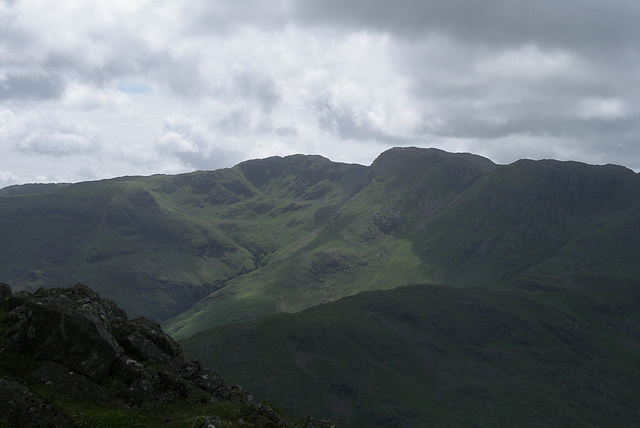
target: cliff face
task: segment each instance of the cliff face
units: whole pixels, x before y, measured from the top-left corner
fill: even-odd
[[[253,401],[253,396],[239,387],[228,385],[217,373],[203,368],[198,361],[185,362],[181,347],[163,331],[157,323],[144,318],[128,319],[126,313],[111,300],[102,297],[81,283],[66,289],[40,289],[32,294],[24,292],[13,294],[7,284],[0,286],[0,305],[3,317],[0,328],[0,421],[16,426],[83,426],[82,417],[68,409],[80,403],[87,403],[93,410],[92,417],[109,419],[114,412],[135,411],[155,424],[158,415],[175,406],[173,413],[165,414],[162,422],[170,424],[187,408],[192,417],[190,426],[215,426],[224,421],[233,427],[239,418],[251,426],[297,426],[267,406]],[[306,426],[331,426],[319,421],[307,420]],[[235,409],[231,416],[218,414],[230,407]]]

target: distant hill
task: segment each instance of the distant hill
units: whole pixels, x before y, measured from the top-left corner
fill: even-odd
[[[435,426],[523,426],[639,426],[640,344],[640,174],[616,165],[597,166],[574,162],[520,160],[509,165],[498,165],[477,155],[416,148],[395,148],[382,153],[370,166],[336,163],[320,156],[297,155],[246,161],[232,168],[169,176],[129,177],[76,184],[15,186],[0,190],[0,279],[20,291],[84,283],[117,302],[132,317],[141,315],[157,320],[194,357],[201,357],[211,368],[295,413],[330,416],[349,426]]]
[[[640,425],[640,281],[614,277],[585,278],[554,285],[531,278],[510,282],[499,289],[418,285],[363,293],[294,314],[271,315],[249,323],[221,325],[180,341],[187,356],[197,357],[231,381],[244,384],[260,397],[293,412],[332,418],[342,425],[356,427],[575,426],[588,427]]]
[[[371,166],[336,163],[319,156],[293,155],[244,162],[232,168],[171,176],[131,177],[58,186],[17,187],[0,193],[0,229],[4,244],[0,249],[0,278],[18,289],[32,289],[49,284],[88,283],[123,306],[132,315],[144,315],[160,321],[177,338],[187,337],[210,326],[253,319],[270,313],[293,312],[368,290],[393,288],[414,283],[489,284],[527,273],[569,278],[578,273],[640,276],[640,264],[635,262],[640,246],[640,176],[627,168],[554,161],[519,161],[505,167],[473,154],[454,154],[435,149],[397,148],[382,153]]]

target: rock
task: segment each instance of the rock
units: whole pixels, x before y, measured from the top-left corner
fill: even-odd
[[[27,428],[70,427],[74,426],[71,422],[61,411],[46,403],[41,399],[23,386],[11,381],[0,379],[0,420],[8,422],[11,426]]]
[[[1,304],[7,300],[12,296],[12,291],[9,285],[5,283],[0,283],[0,304]]]
[[[41,382],[44,387],[80,401],[90,400],[101,403],[122,403],[128,408],[135,408],[146,403],[157,405],[169,404],[186,397],[197,388],[207,393],[203,396],[201,392],[191,397],[214,402],[232,402],[250,408],[243,421],[234,423],[258,426],[291,427],[297,426],[273,410],[256,401],[252,395],[239,386],[230,386],[215,372],[204,368],[199,361],[185,362],[181,347],[153,321],[143,318],[130,319],[112,300],[102,298],[82,283],[66,289],[40,289],[33,293],[22,292],[13,294],[8,284],[0,284],[0,300],[10,310],[3,321],[0,354],[29,354],[39,361],[38,366],[29,373],[21,374],[26,384]],[[27,388],[14,382],[0,378],[0,426],[5,421],[15,426],[28,427],[64,427],[72,425],[63,413],[46,403]],[[227,423],[215,415],[207,418],[203,426],[220,426]]]
[[[109,402],[111,399],[111,394],[107,389],[81,374],[69,370],[69,368],[53,361],[44,361],[38,368],[31,373],[32,377],[76,399],[89,399],[98,402]]]
[[[103,298],[81,283],[66,289],[40,289],[33,293],[19,293],[14,296],[8,286],[0,288],[4,300],[10,297],[12,309],[5,319],[5,344],[1,352],[28,353],[43,361],[31,376],[60,389],[76,398],[106,401],[115,393],[133,404],[149,402],[158,404],[172,402],[186,395],[188,381],[212,394],[227,385],[218,375],[203,368],[199,363],[185,364],[181,347],[171,338],[165,334],[156,322],[143,318],[128,320],[126,314],[111,300]],[[119,391],[109,391],[101,385],[106,382],[123,386]],[[142,363],[152,363],[152,368]]]
[[[214,417],[207,417],[202,425],[200,425],[200,428],[217,428],[221,426],[222,422],[220,418],[216,416],[212,416]]]
[[[374,223],[379,230],[384,233],[389,233],[395,229],[400,225],[401,218],[401,214],[399,209],[394,205],[389,205],[378,211],[374,214],[373,219]]]
[[[128,355],[141,360],[154,362],[171,365],[176,368],[181,367],[184,362],[184,359],[181,347],[169,336],[163,332],[160,326],[155,322],[142,317],[127,322],[118,324],[114,332],[118,341],[125,349]]]
[[[97,382],[107,377],[110,373],[114,361],[123,354],[123,350],[110,332],[107,313],[100,304],[100,297],[85,286],[77,285],[69,289],[39,290],[31,296],[21,296],[22,304],[10,311],[5,320],[7,327],[6,336],[8,341],[3,350],[7,352],[29,352],[38,357],[55,361]]]
[[[183,379],[186,379],[199,388],[211,394],[212,395],[211,402],[226,401],[230,401],[229,398],[231,389],[227,383],[215,372],[204,368],[198,360],[196,360],[185,363],[182,368],[180,373]]]

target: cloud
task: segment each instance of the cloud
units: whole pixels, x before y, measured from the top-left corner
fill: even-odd
[[[59,98],[64,91],[65,83],[59,76],[44,76],[40,75],[24,76],[10,75],[0,79],[0,101],[5,100],[34,101]]]
[[[22,0],[0,3],[0,171],[10,171],[21,180],[35,179],[37,175],[68,180],[119,175],[185,171],[225,167],[249,158],[298,153],[316,153],[341,161],[369,164],[380,152],[394,145],[434,146],[453,151],[471,151],[508,163],[522,157],[554,157],[592,162],[614,162],[640,169],[639,123],[640,58],[636,47],[640,34],[640,4],[628,1],[571,0],[545,3],[516,0],[465,1],[403,0],[394,4],[379,0],[316,0],[236,1],[118,0],[103,2]]]
[[[8,171],[0,170],[0,188],[4,187],[19,180],[19,177],[10,171]]]
[[[293,3],[291,0],[273,0],[269,1],[239,0],[231,2],[226,1],[192,0],[184,10],[182,16],[190,31],[196,34],[228,34],[239,28],[249,26],[272,30],[281,28],[291,21],[290,11]]]
[[[627,118],[629,114],[629,109],[625,100],[618,98],[594,98],[590,97],[585,99],[581,100],[578,110],[578,117],[585,120],[589,120],[614,121]]]
[[[596,0],[572,0],[542,3],[523,0],[490,0],[482,2],[471,2],[464,0],[455,0],[444,2],[433,0],[408,0],[393,4],[383,0],[358,0],[347,2],[336,0],[317,1],[313,0],[300,0],[292,3],[293,13],[302,21],[319,25],[340,26],[347,30],[357,27],[415,38],[437,33],[453,38],[462,43],[495,46],[500,48],[533,44],[546,48],[577,49],[584,52],[603,52],[608,49],[629,51],[633,50],[640,32],[636,24],[640,8],[637,3],[623,0],[616,0],[606,3]]]
[[[59,157],[91,152],[96,149],[99,138],[99,130],[88,123],[69,121],[55,117],[41,117],[34,114],[28,115],[16,115],[12,110],[2,110],[0,114],[0,141],[4,145],[10,144],[19,152],[30,155]]]
[[[155,145],[157,151],[178,159],[193,168],[202,169],[213,169],[224,166],[226,159],[230,154],[215,144],[216,140],[215,136],[202,124],[198,120],[178,115],[163,118],[164,128],[163,134],[157,141]]]
[[[376,122],[377,116],[375,112],[369,111],[354,111],[347,107],[340,107],[333,105],[329,98],[322,98],[317,101],[316,105],[318,112],[318,123],[321,130],[344,140],[377,141],[383,142],[387,144],[398,145],[409,143],[408,139],[399,136],[387,134]]]
[[[86,111],[91,110],[105,109],[110,110],[123,110],[131,107],[131,101],[125,93],[119,89],[102,88],[98,88],[88,85],[75,84],[69,86],[65,92],[61,100],[64,107],[73,110],[77,109]],[[136,93],[134,90],[128,93]],[[145,93],[144,91],[138,93]]]
[[[270,112],[281,99],[277,86],[271,78],[243,70],[233,75],[232,80],[232,86],[235,93],[244,98],[256,100],[265,112]]]

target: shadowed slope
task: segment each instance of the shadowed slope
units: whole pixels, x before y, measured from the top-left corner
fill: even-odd
[[[243,382],[264,399],[273,400],[289,410],[330,417],[347,426],[624,426],[640,424],[638,382],[640,378],[639,346],[640,318],[637,306],[640,301],[640,282],[623,278],[584,278],[559,288],[533,279],[521,280],[504,289],[464,288],[422,285],[364,293],[297,313],[268,316],[250,323],[222,325],[181,341],[187,355],[199,355],[206,364],[237,382]]]

